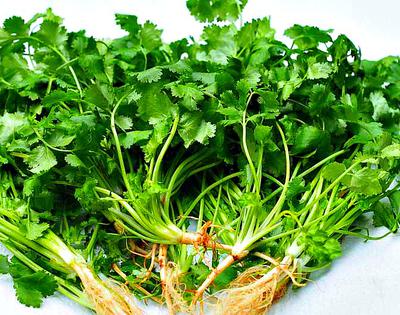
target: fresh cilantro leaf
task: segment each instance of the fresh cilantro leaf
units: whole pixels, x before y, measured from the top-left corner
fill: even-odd
[[[302,126],[297,133],[292,150],[293,154],[301,154],[322,148],[322,145],[326,145],[327,141],[328,141],[326,133],[316,127],[312,126]]]
[[[162,44],[161,37],[162,31],[158,29],[157,29],[156,25],[152,23],[147,21],[142,27],[139,33],[139,35],[140,41],[144,49],[149,52],[161,46]]]
[[[293,41],[300,49],[305,50],[317,47],[319,43],[326,43],[332,40],[329,34],[333,30],[320,30],[319,28],[310,26],[301,26],[296,24],[285,31],[284,34],[294,40]]]
[[[207,144],[210,138],[214,137],[216,129],[216,126],[211,123],[204,120],[201,113],[185,113],[182,117],[180,121],[179,130],[179,134],[184,141],[184,144],[186,148],[196,141],[203,144]]]
[[[203,92],[194,84],[187,84],[185,85],[179,84],[171,86],[171,92],[173,96],[177,97],[182,98],[182,105],[189,110],[196,110],[197,108],[197,102],[198,102],[204,99]]]
[[[4,255],[0,255],[0,274],[7,274],[9,271],[9,266],[8,257]]]
[[[323,177],[329,181],[333,181],[337,179],[339,176],[345,172],[346,168],[344,164],[336,162],[334,162],[324,167],[322,174]]]
[[[114,97],[115,97],[112,90],[108,86],[100,84],[93,84],[86,90],[85,95],[85,100],[105,110],[109,109],[111,108],[114,101]]]
[[[2,116],[0,118],[0,144],[4,144],[10,141],[13,136],[24,128],[24,127],[29,126],[29,122],[25,114],[21,112],[18,112],[14,113],[6,113]]]
[[[137,78],[140,82],[147,83],[155,82],[159,81],[162,75],[162,70],[159,68],[153,67],[155,68],[148,69],[138,73]]]
[[[49,224],[47,223],[38,223],[32,222],[27,219],[23,219],[22,222],[21,230],[24,234],[27,239],[31,240],[35,240],[43,235],[44,232],[49,228]]]
[[[359,170],[352,175],[350,186],[352,190],[368,196],[370,195],[374,195],[378,194],[382,192],[382,187],[379,181],[379,170],[366,167]]]
[[[376,91],[378,92],[371,93],[370,96],[370,100],[372,104],[374,109],[373,116],[372,116],[375,121],[379,121],[383,118],[388,117],[394,117],[394,116],[399,114],[400,110],[398,109],[394,109],[390,107],[386,99],[381,91]]]
[[[69,154],[65,156],[65,161],[70,165],[74,167],[84,167],[84,164],[79,157],[73,154]]]
[[[47,95],[43,98],[43,104],[44,106],[48,106],[62,102],[74,101],[79,100],[79,94],[76,92],[72,91],[68,91],[66,92],[62,90],[56,90]]]
[[[300,194],[306,191],[305,182],[302,178],[297,177],[295,178],[289,182],[289,184],[287,192],[287,197],[290,201],[291,200]]]
[[[51,150],[48,147],[41,145],[33,149],[31,153],[26,161],[29,166],[32,173],[40,173],[46,171],[50,169],[57,164],[57,161],[55,156]]]
[[[119,139],[121,144],[124,148],[129,149],[131,146],[149,138],[153,131],[149,130],[134,130],[136,131],[132,131],[119,135]]]
[[[126,116],[120,115],[119,115],[115,117],[115,122],[118,127],[124,130],[128,130],[132,128],[133,124],[133,122],[131,118]]]
[[[221,21],[229,20],[232,21],[236,20],[240,15],[244,7],[247,3],[247,0],[187,0],[186,3],[187,7],[192,15],[201,22],[213,22],[214,20]]]
[[[165,119],[171,116],[174,111],[174,106],[168,96],[162,91],[161,92],[157,85],[150,86],[142,92],[142,97],[138,101],[138,114],[143,120],[148,121],[152,123]]]
[[[384,158],[391,158],[389,159],[396,158],[400,158],[400,144],[391,144],[383,149],[381,153],[381,157]]]
[[[47,44],[57,47],[61,46],[66,42],[67,38],[66,29],[57,22],[45,19],[40,26],[40,27],[39,31],[35,33],[36,34],[34,35]]]
[[[10,264],[9,272],[13,278],[14,286],[18,300],[24,305],[38,308],[42,304],[43,298],[52,295],[58,287],[56,280],[49,274],[42,271],[37,272],[33,272],[24,265],[17,259],[13,257]]]
[[[137,33],[140,29],[140,25],[138,24],[138,20],[137,16],[131,15],[121,14],[117,14],[115,15],[116,19],[116,23],[121,26],[122,29],[132,34],[133,34]]]
[[[67,146],[74,140],[76,136],[75,135],[71,135],[65,134],[65,131],[60,130],[56,130],[48,137],[46,137],[46,142],[52,146],[55,147],[63,147]]]
[[[17,16],[12,16],[14,17],[9,18],[4,21],[3,26],[4,30],[10,34],[15,35],[22,36],[27,35],[27,34],[29,30],[29,26],[25,24],[25,22],[21,17]]]
[[[327,62],[319,63],[318,62],[313,64],[308,68],[307,74],[307,78],[312,80],[319,79],[327,79],[332,71],[332,69],[331,67]]]

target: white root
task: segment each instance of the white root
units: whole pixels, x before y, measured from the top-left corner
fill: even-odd
[[[289,278],[297,285],[301,285],[295,279],[293,274],[296,268],[296,265],[291,256],[286,256],[280,263],[265,273],[265,267],[254,267],[241,274],[231,285],[231,287],[221,292],[218,296],[218,301],[215,306],[215,313],[219,315],[241,315],[239,314],[252,315],[265,314],[274,302],[284,295]]]
[[[142,310],[135,304],[133,297],[127,288],[121,286],[110,282],[106,282],[95,276],[92,270],[87,265],[80,263],[76,263],[72,265],[72,267],[79,277],[87,294],[95,309],[97,314],[104,315],[139,315],[143,314]]]

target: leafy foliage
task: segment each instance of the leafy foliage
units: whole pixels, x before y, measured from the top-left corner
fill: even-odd
[[[197,20],[207,23],[199,40],[191,38],[164,44],[161,31],[150,21],[140,24],[134,15],[116,14],[116,22],[126,34],[120,38],[102,41],[86,35],[84,31],[70,32],[63,26],[62,19],[49,10],[26,21],[19,17],[7,19],[0,30],[0,238],[15,256],[9,264],[7,257],[0,256],[0,273],[12,274],[18,298],[24,304],[36,307],[57,289],[67,289],[75,300],[87,306],[87,300],[57,244],[81,261],[90,261],[94,270],[118,281],[127,282],[135,293],[144,298],[163,295],[158,269],[152,270],[148,257],[156,257],[155,249],[159,244],[168,245],[167,260],[175,278],[189,289],[181,295],[190,302],[194,291],[209,277],[213,277],[210,293],[227,288],[245,269],[269,271],[275,267],[259,260],[267,254],[277,262],[284,257],[300,263],[297,271],[302,278],[312,271],[325,267],[341,255],[341,240],[347,233],[369,239],[365,232],[365,213],[372,212],[373,223],[395,232],[399,228],[400,112],[400,58],[392,56],[378,61],[362,60],[357,47],[344,35],[333,38],[332,31],[310,26],[295,25],[284,32],[292,42],[288,45],[276,39],[269,18],[255,19],[239,27],[234,24],[248,1],[187,0],[187,7]],[[212,259],[205,258],[207,247],[212,248]],[[233,249],[222,251],[217,245],[224,244]],[[229,266],[218,264],[233,257]],[[178,292],[181,285],[173,284]]]

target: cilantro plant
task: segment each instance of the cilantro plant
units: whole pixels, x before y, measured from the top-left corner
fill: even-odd
[[[276,39],[268,17],[235,24],[248,1],[187,0],[187,8],[198,21],[206,23],[200,39],[188,38],[169,43],[161,41],[162,31],[150,21],[140,24],[136,16],[116,13],[116,23],[127,33],[119,39],[94,39],[83,32],[69,32],[50,9],[26,22],[18,16],[7,19],[0,30],[0,240],[15,257],[0,256],[0,272],[11,274],[18,299],[26,305],[36,307],[56,290],[100,314],[139,314],[128,289],[138,298],[166,304],[170,313],[195,311],[198,301],[208,294],[217,297],[214,307],[218,313],[241,314],[250,309],[264,314],[290,284],[302,287],[311,272],[327,267],[341,255],[341,240],[348,235],[374,240],[396,232],[399,226],[400,114],[400,58],[391,55],[378,61],[363,60],[359,50],[344,34],[334,38],[331,31],[312,26],[294,25],[283,33],[292,41],[290,46]],[[388,232],[379,238],[367,234],[370,224],[387,227]],[[103,281],[97,273],[114,282]]]

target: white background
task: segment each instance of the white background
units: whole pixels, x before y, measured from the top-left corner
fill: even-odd
[[[398,286],[400,275],[400,242],[398,236],[391,236],[381,241],[364,243],[358,240],[348,239],[344,246],[344,256],[336,261],[331,269],[306,287],[296,292],[290,290],[283,300],[272,308],[270,314],[275,315],[400,315],[400,300]],[[390,55],[400,55],[400,0],[330,0],[250,0],[243,15],[245,21],[255,17],[272,16],[272,25],[277,31],[277,35],[281,40],[283,31],[295,23],[317,26],[323,29],[335,29],[335,34],[345,33],[360,47],[364,58],[375,59]],[[6,18],[16,14],[27,19],[51,6],[55,13],[63,17],[68,30],[87,29],[87,34],[102,38],[110,38],[123,35],[114,22],[114,13],[125,13],[138,15],[140,21],[151,20],[164,30],[163,37],[166,41],[174,40],[190,35],[197,37],[201,32],[202,26],[195,22],[186,9],[184,0],[17,0],[0,0],[0,24]],[[41,309],[27,308],[19,304],[14,295],[11,280],[6,276],[0,276],[0,314],[20,315],[31,314],[90,314],[64,297],[57,296],[48,298]],[[147,314],[161,314],[160,308],[154,308]],[[374,231],[381,234],[384,230]]]

